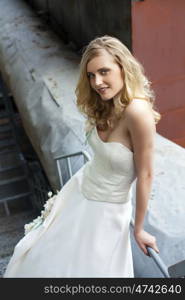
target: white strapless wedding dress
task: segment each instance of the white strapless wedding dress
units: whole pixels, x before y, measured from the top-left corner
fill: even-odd
[[[93,278],[100,277],[134,277],[133,268],[133,263],[130,239],[130,231],[129,226],[132,214],[131,193],[132,184],[136,176],[135,171],[133,157],[133,152],[119,142],[103,142],[99,136],[96,127],[93,127],[88,137],[88,141],[93,150],[94,154],[93,158],[80,168],[63,187],[56,197],[51,211],[42,224],[25,235],[16,246],[13,254],[7,267],[4,277],[71,277]]]

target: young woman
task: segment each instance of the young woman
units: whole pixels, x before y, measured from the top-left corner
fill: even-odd
[[[142,66],[133,56],[124,44],[116,38],[108,36],[104,36],[95,39],[86,47],[81,60],[79,81],[76,90],[78,108],[87,118],[86,132],[88,141],[94,152],[92,160],[87,163],[70,179],[56,196],[50,212],[41,225],[27,233],[23,239],[17,244],[6,271],[4,277],[134,277],[129,227],[132,214],[131,195],[132,182],[137,178],[136,185],[136,206],[134,236],[141,250],[147,255],[147,245],[159,252],[155,237],[145,231],[143,225],[152,183],[153,171],[154,142],[156,130],[155,125],[161,117],[153,108],[154,96],[150,88],[150,84],[145,75]]]

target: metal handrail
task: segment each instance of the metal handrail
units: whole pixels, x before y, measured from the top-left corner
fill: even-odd
[[[170,278],[168,271],[168,269],[164,262],[163,261],[158,253],[152,248],[148,246],[146,247],[149,254],[152,258],[157,266],[160,270],[164,276],[166,278]],[[133,229],[134,227],[134,220],[132,217],[130,224]]]

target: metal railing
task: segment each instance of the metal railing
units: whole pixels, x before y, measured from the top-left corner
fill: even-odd
[[[169,278],[170,277],[169,275],[167,266],[166,266],[158,253],[152,248],[148,246],[149,247],[146,247],[149,254],[152,258],[157,266],[160,270],[162,274],[163,274],[165,278]],[[134,228],[134,224],[135,226],[134,220],[132,217],[130,224],[132,228],[133,230]]]
[[[67,159],[67,166],[69,174],[69,175],[71,178],[73,174],[72,173],[71,163],[70,158],[76,156],[83,155],[84,157],[84,164],[91,159],[91,157],[87,151],[84,150],[82,151],[75,152],[65,155],[58,156],[54,158],[56,162],[57,166],[58,176],[59,174],[59,179],[61,187],[63,186],[62,170],[61,169],[60,164],[60,160],[65,159]]]
[[[31,200],[33,206],[37,211],[41,211],[43,208],[43,206],[48,199],[48,192],[50,192],[54,193],[54,192],[44,172],[40,163],[40,161],[32,160],[34,161],[28,160],[27,161],[29,173],[29,183],[31,187],[32,191],[32,195]],[[27,154],[27,158],[31,158],[32,156]]]

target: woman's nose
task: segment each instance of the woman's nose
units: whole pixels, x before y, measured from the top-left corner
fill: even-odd
[[[96,75],[95,78],[95,85],[98,86],[101,84],[102,84],[102,77],[100,75]]]

